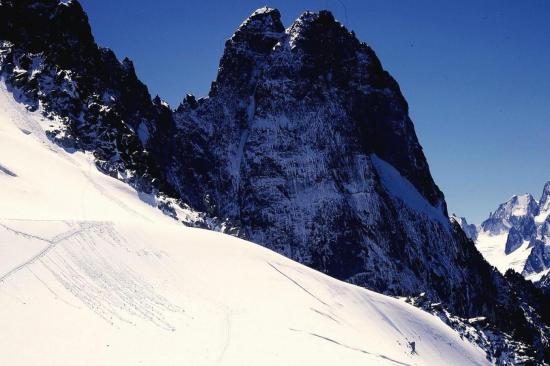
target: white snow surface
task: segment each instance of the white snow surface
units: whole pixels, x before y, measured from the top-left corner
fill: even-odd
[[[476,247],[487,261],[492,265],[496,267],[498,271],[504,274],[508,269],[512,269],[518,273],[522,273],[529,256],[533,248],[529,246],[530,242],[526,239],[519,247],[509,254],[505,254],[505,245],[508,235],[508,231],[498,235],[493,235],[484,231],[480,231],[476,240]],[[537,282],[546,274],[550,272],[550,268],[539,272],[535,272],[524,274],[525,278],[533,282]]]
[[[524,241],[520,247],[508,254],[505,253],[505,244],[507,240],[508,233],[507,232],[497,235],[492,235],[482,230],[478,235],[476,242],[476,247],[492,266],[495,266],[503,275],[508,269],[512,269],[518,273],[522,273],[527,259],[532,249],[529,245],[529,241]]]
[[[164,215],[128,186],[97,171],[90,157],[82,153],[69,153],[48,142],[41,127],[41,117],[16,103],[0,81],[0,165],[14,174],[0,174],[0,365],[88,365],[488,365],[483,350],[462,339],[439,319],[399,300],[338,281],[254,244],[223,234],[185,227]],[[412,353],[408,342],[415,342],[416,353]]]
[[[449,220],[443,212],[441,207],[435,207],[430,204],[414,186],[411,182],[400,174],[392,165],[373,154],[372,159],[374,165],[386,190],[392,197],[396,198],[417,212],[421,212],[423,213],[432,219],[441,223],[446,227],[449,225]]]

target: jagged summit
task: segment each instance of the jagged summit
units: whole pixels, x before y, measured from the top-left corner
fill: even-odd
[[[303,42],[311,42],[316,40],[325,42],[328,48],[334,47],[338,42],[342,47],[351,42],[356,47],[361,43],[355,36],[353,32],[348,31],[344,25],[337,21],[331,12],[327,10],[322,10],[318,12],[305,11],[290,25],[286,31],[290,38],[290,44],[291,48],[298,46]]]
[[[499,205],[495,211],[490,213],[489,218],[482,223],[481,226],[483,230],[488,231],[496,235],[512,226],[512,221],[517,220],[522,217],[535,214],[538,209],[537,204],[533,197],[529,194],[519,196],[515,195],[505,202]]]
[[[220,62],[217,78],[213,83],[208,96],[213,96],[217,94],[220,86],[224,88],[231,88],[233,92],[250,91],[256,76],[254,73],[254,65],[260,63],[270,52],[275,45],[284,35],[284,27],[281,21],[279,11],[275,9],[265,8],[256,11],[240,25],[236,31],[226,43],[224,52]]]
[[[450,218],[460,225],[460,226],[468,238],[474,241],[477,239],[477,232],[478,230],[475,224],[469,224],[466,219],[465,217],[461,217],[453,213]]]
[[[490,283],[492,269],[483,265],[481,257],[467,239],[457,236],[449,223],[443,195],[433,180],[408,113],[408,106],[395,81],[383,68],[375,53],[326,12],[304,13],[287,31],[271,20],[280,18],[274,11],[253,16],[228,41],[220,64],[219,73],[209,98],[198,100],[194,108],[186,100],[174,115],[177,128],[175,161],[185,162],[171,165],[169,174],[184,201],[211,215],[226,218],[242,229],[241,233],[247,238],[339,278],[390,293],[415,293],[422,288],[435,298],[448,299],[459,312],[470,313],[473,303],[492,302],[486,296],[499,290],[467,288],[477,275],[480,283]],[[254,32],[245,32],[249,26]]]
[[[536,216],[539,210],[538,203],[532,195],[528,193],[520,195],[514,195],[507,201],[499,206],[499,207],[490,217],[501,219],[508,219],[514,216],[516,217],[528,215],[532,215]]]
[[[245,21],[227,42],[220,64],[216,80],[212,85],[209,96],[238,94],[242,100],[239,107],[244,119],[252,113],[263,114],[265,110],[257,98],[249,99],[254,95],[273,94],[280,98],[302,99],[309,97],[331,99],[344,106],[346,117],[355,121],[358,135],[365,147],[393,165],[399,172],[413,183],[418,191],[435,207],[447,214],[443,195],[432,179],[426,159],[418,142],[412,122],[408,116],[408,106],[395,80],[385,71],[373,50],[361,42],[327,11],[303,13],[286,31],[280,21],[280,13],[274,9],[254,13]],[[240,124],[246,126],[246,121],[242,120]]]
[[[550,211],[550,181],[547,181],[544,186],[543,191],[541,197],[539,201],[539,205],[540,211]]]
[[[527,222],[527,225],[532,225],[533,218],[539,214],[539,208],[538,203],[531,194],[525,194],[521,195],[514,195],[507,201],[499,205],[497,209],[488,216],[490,217],[481,224],[481,229],[486,232],[492,235],[499,235],[504,232],[506,232],[513,226],[520,222]]]
[[[299,34],[308,30],[308,28],[314,27],[319,31],[329,31],[335,28],[341,28],[345,30],[345,26],[337,21],[329,10],[320,10],[319,12],[305,11],[285,30],[284,26],[281,19],[281,14],[279,10],[275,8],[271,8],[266,6],[256,10],[238,27],[236,31],[230,39],[232,40],[237,36],[243,33],[268,34],[273,33],[277,35],[281,33],[285,33],[292,37],[298,36]],[[324,38],[324,34],[319,34],[319,38]],[[353,33],[346,30],[346,32],[353,36]]]
[[[241,24],[238,28],[237,32],[247,30],[253,29],[257,32],[266,32],[270,30],[275,30],[280,31],[280,27],[282,26],[281,18],[281,14],[279,10],[275,8],[265,6],[252,12],[252,14],[244,21]]]
[[[228,43],[233,44],[237,44],[244,43],[243,47],[250,47],[250,50],[257,52],[265,52],[272,47],[266,47],[270,43],[269,39],[277,38],[281,34],[284,32],[284,27],[281,21],[281,13],[276,9],[264,7],[255,11],[241,24],[229,40]]]
[[[74,64],[75,58],[73,54],[76,53],[80,56],[79,61],[86,57],[93,57],[92,52],[83,52],[97,47],[93,38],[87,17],[81,5],[77,1],[63,2],[49,0],[45,1],[21,0],[14,1],[6,0],[2,2],[2,11],[0,15],[0,37],[24,47],[30,51],[38,53],[47,50],[57,54],[61,66],[69,68],[78,65]]]
[[[544,186],[539,202],[530,194],[514,195],[507,201],[501,204],[481,225],[478,235],[477,245],[489,261],[503,272],[510,268],[522,274],[527,278],[536,281],[550,270],[550,229],[550,207],[550,182],[546,182]]]

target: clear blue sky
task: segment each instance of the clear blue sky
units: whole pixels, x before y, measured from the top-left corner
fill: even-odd
[[[252,11],[265,5],[280,9],[286,27],[304,10],[328,9],[363,41],[374,48],[386,69],[397,79],[409,104],[412,117],[435,179],[445,193],[450,211],[465,216],[472,221],[479,222],[500,202],[515,194],[529,192],[538,197],[545,181],[550,179],[550,0],[427,1],[423,0],[379,1],[360,0],[310,1],[258,1],[100,0],[81,0],[91,20],[94,34],[99,44],[113,49],[121,60],[126,55],[134,61],[138,75],[149,87],[151,94],[158,94],[175,107],[186,93],[204,96],[215,76],[225,40]]]

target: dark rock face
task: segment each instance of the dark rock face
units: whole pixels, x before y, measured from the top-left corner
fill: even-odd
[[[470,240],[475,241],[477,238],[478,234],[478,230],[477,226],[473,224],[469,224],[465,218],[463,217],[459,217],[453,214],[452,216],[451,214],[451,219],[457,222],[460,226],[466,235]]]
[[[509,232],[508,235],[505,247],[505,253],[508,254],[512,253],[514,251],[520,247],[523,243],[523,236],[521,232],[517,229],[514,227],[512,227]]]
[[[336,277],[389,294],[415,295],[423,291],[428,300],[441,300],[447,308],[464,317],[485,316],[500,329],[510,333],[519,324],[528,331],[518,339],[522,342],[540,342],[533,351],[539,360],[547,346],[546,325],[533,316],[522,316],[530,304],[518,301],[506,279],[486,263],[458,225],[449,223],[443,194],[434,183],[408,113],[408,107],[394,79],[383,69],[373,50],[336,21],[329,12],[305,13],[285,31],[277,9],[260,9],[247,19],[227,42],[217,78],[207,98],[197,99],[189,94],[175,112],[157,97],[152,100],[146,88],[137,78],[130,60],[119,62],[111,51],[96,46],[83,10],[77,2],[5,0],[0,3],[0,73],[16,97],[33,109],[39,109],[53,120],[51,128],[46,126],[50,137],[64,147],[92,151],[101,170],[143,191],[165,196],[167,204],[158,206],[172,216],[177,216],[173,202],[205,213],[198,224],[221,230],[235,228],[233,232]]]
[[[536,283],[536,286],[542,290],[547,296],[550,296],[550,273],[546,273],[541,279],[541,280]]]
[[[169,142],[175,128],[171,109],[157,97],[152,101],[146,86],[137,77],[132,62],[126,58],[120,63],[111,50],[98,47],[93,39],[86,15],[78,2],[40,1],[18,0],[0,2],[0,74],[17,99],[33,111],[40,109],[50,121],[45,127],[48,136],[62,146],[69,150],[78,149],[93,153],[98,168],[105,173],[128,183],[140,191],[157,195],[158,207],[171,216],[176,216],[177,200],[166,197],[176,197],[171,186],[166,183],[165,170],[161,167],[169,165],[172,155]]]
[[[71,1],[63,4],[58,1],[18,1],[3,1],[0,14],[0,39],[4,40],[0,49],[2,60],[2,73],[11,87],[17,90],[18,97],[34,110],[41,106],[49,117],[62,116],[63,123],[48,131],[49,136],[66,147],[92,151],[96,157],[98,167],[109,175],[121,178],[148,192],[157,188],[153,179],[161,176],[161,170],[150,154],[160,154],[159,144],[154,140],[170,134],[172,126],[171,111],[159,103],[153,103],[145,86],[137,79],[132,63],[127,59],[120,63],[112,51],[100,48],[96,45],[85,15],[77,1]]]
[[[539,207],[540,211],[545,211],[550,210],[550,181],[549,181],[545,183],[541,197],[539,201]]]
[[[462,250],[454,237],[447,216],[443,196],[433,181],[409,117],[407,105],[396,83],[382,67],[374,52],[366,45],[360,42],[327,12],[304,14],[285,32],[277,10],[263,9],[253,14],[227,42],[219,73],[208,98],[198,100],[195,107],[184,101],[175,114],[182,158],[192,156],[188,164],[175,167],[171,176],[178,178],[177,185],[195,207],[239,224],[247,238],[341,279],[393,294],[410,294],[426,292],[435,298],[449,300],[460,312],[469,313],[473,302],[484,303],[485,294],[469,287],[476,270],[468,267],[470,253]],[[405,186],[408,190],[404,197],[398,196]]]
[[[460,228],[449,223],[443,196],[433,181],[409,117],[407,105],[396,83],[383,68],[372,49],[360,42],[327,12],[305,13],[285,31],[277,10],[261,9],[244,22],[228,42],[209,96],[192,104],[185,100],[174,115],[178,132],[178,156],[191,158],[184,164],[174,166],[171,174],[182,195],[199,209],[239,224],[245,237],[338,278],[391,294],[411,294],[426,292],[429,298],[441,299],[454,311],[465,316],[484,314],[507,330],[515,328],[501,309],[507,309],[521,318],[522,311],[502,277],[486,263]]]
[[[516,312],[512,312],[508,314],[510,321],[514,322],[518,321],[514,331],[514,336],[528,340],[527,343],[534,346],[533,348],[538,349],[538,356],[535,356],[540,360],[545,360],[546,364],[550,361],[550,345],[548,340],[549,328],[545,327],[546,336],[541,339],[534,337],[531,329],[521,320],[525,315],[531,318],[535,323],[544,324],[550,324],[550,293],[545,289],[535,285],[531,282],[524,279],[523,276],[517,273],[512,270],[508,270],[505,274],[505,278],[508,283],[508,289],[515,300],[522,304],[523,315]],[[534,365],[544,365],[543,361],[530,361],[523,364]]]
[[[543,222],[538,225],[537,230],[537,235],[542,238],[550,237],[550,216],[543,221]]]
[[[196,208],[240,223],[246,237],[339,278],[391,292],[430,290],[425,285],[428,278],[441,282],[441,291],[449,291],[442,278],[461,280],[450,268],[457,255],[455,249],[436,250],[436,242],[448,242],[449,227],[443,195],[434,183],[408,115],[408,107],[396,83],[382,67],[374,52],[366,45],[360,42],[327,12],[305,13],[286,32],[276,9],[260,9],[244,22],[227,43],[218,74],[208,98],[199,100],[196,108],[183,103],[175,114],[180,138],[181,157],[192,155],[197,161],[176,168],[172,176],[183,179],[181,195],[186,197],[191,186],[193,194],[188,197]],[[381,182],[377,170],[382,166],[397,171],[413,188],[438,219],[427,220],[401,201],[395,200]],[[433,258],[427,259],[421,253],[425,244],[433,246]],[[377,166],[371,156],[383,161]],[[418,240],[419,236],[435,240]],[[390,219],[401,216],[400,221]]]
[[[537,273],[541,273],[549,268],[550,260],[550,245],[546,245],[546,243],[542,241],[534,239],[530,244],[532,248],[531,252],[526,261],[524,271],[522,271],[526,274]]]

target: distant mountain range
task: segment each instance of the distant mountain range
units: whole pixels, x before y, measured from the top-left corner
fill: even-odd
[[[539,283],[543,288],[548,282],[550,267],[550,181],[544,185],[539,201],[535,199],[531,194],[515,195],[507,201],[499,205],[495,211],[491,213],[488,219],[482,222],[479,226],[468,224],[464,218],[454,218],[462,227],[467,236],[476,242],[477,247],[488,261],[504,273],[507,269],[512,269],[535,282],[545,279]]]

